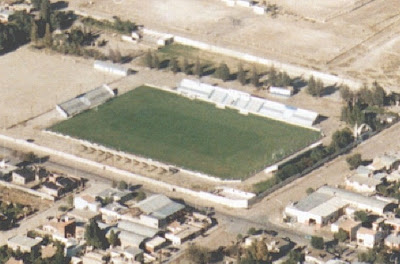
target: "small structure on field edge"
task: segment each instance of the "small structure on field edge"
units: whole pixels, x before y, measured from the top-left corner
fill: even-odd
[[[94,69],[112,74],[120,76],[125,76],[129,75],[129,69],[126,68],[119,64],[117,64],[110,62],[100,61],[96,60],[94,63]]]
[[[56,106],[56,110],[65,118],[73,116],[103,103],[115,96],[113,90],[105,84],[75,98],[71,99]]]

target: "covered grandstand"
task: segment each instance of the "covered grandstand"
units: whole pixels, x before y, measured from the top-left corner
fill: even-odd
[[[192,98],[202,100],[216,104],[217,107],[222,108],[228,107],[236,109],[243,114],[247,114],[249,113],[266,117],[278,120],[303,127],[311,128],[318,116],[318,113],[303,109],[301,109],[265,99],[252,96],[250,94],[231,89],[227,89],[202,83],[198,81],[183,79],[178,86],[177,91],[182,95]]]
[[[98,61],[96,60],[93,65],[95,69],[101,71],[116,75],[122,76],[126,76],[129,75],[129,69],[126,68],[119,64],[111,63],[113,62]]]
[[[71,99],[56,106],[56,110],[65,118],[73,116],[93,107],[97,106],[105,102],[110,99],[115,95],[111,88],[105,84],[75,98]]]

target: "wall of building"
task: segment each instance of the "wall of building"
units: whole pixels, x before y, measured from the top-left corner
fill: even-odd
[[[7,182],[3,181],[0,181],[0,185],[4,186],[7,188],[11,189],[15,189],[41,198],[47,200],[54,201],[55,199],[56,198],[48,194],[41,192],[28,188],[22,186]]]

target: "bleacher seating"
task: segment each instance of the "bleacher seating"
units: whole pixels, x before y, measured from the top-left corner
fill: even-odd
[[[69,100],[56,106],[57,111],[59,111],[64,117],[68,117],[73,116],[82,112],[86,110],[101,104],[105,102],[114,96],[114,92],[106,85],[101,86],[96,88],[78,97]]]
[[[276,102],[260,98],[254,97],[249,94],[240,91],[222,88],[186,79],[183,79],[178,86],[177,91],[186,96],[210,102],[215,104],[219,107],[223,106],[223,107],[227,106],[238,110],[242,113],[250,113],[282,121],[296,125],[307,127],[312,127],[318,115],[318,113],[303,109],[300,109]]]

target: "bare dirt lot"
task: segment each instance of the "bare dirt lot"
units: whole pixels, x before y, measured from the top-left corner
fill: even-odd
[[[80,10],[93,15],[108,17],[118,15],[126,19],[130,19],[147,27],[184,36],[230,48],[251,53],[268,58],[330,72],[344,77],[359,78],[367,82],[377,79],[393,89],[397,80],[395,74],[399,60],[398,55],[385,57],[386,52],[391,53],[390,47],[375,50],[379,47],[385,46],[400,29],[398,11],[400,7],[400,2],[395,0],[384,0],[334,1],[326,0],[318,1],[274,0],[269,2],[276,4],[279,9],[277,17],[255,15],[250,9],[239,7],[229,7],[219,0],[168,0],[164,1],[154,0],[143,1],[137,0],[123,1],[96,0],[92,1],[84,0],[69,0],[70,8]],[[369,72],[384,67],[384,71]],[[369,60],[372,56],[377,59]],[[356,63],[360,57],[360,63]]]
[[[52,54],[48,54],[42,51],[32,51],[27,45],[15,51],[1,56],[0,63],[0,90],[2,95],[0,98],[1,111],[0,116],[0,123],[1,127],[9,127],[15,124],[33,117],[55,108],[55,105],[96,87],[104,83],[108,83],[116,79],[114,76],[106,75],[100,72],[93,70],[93,61],[89,60],[85,60],[73,57],[66,57]]]

